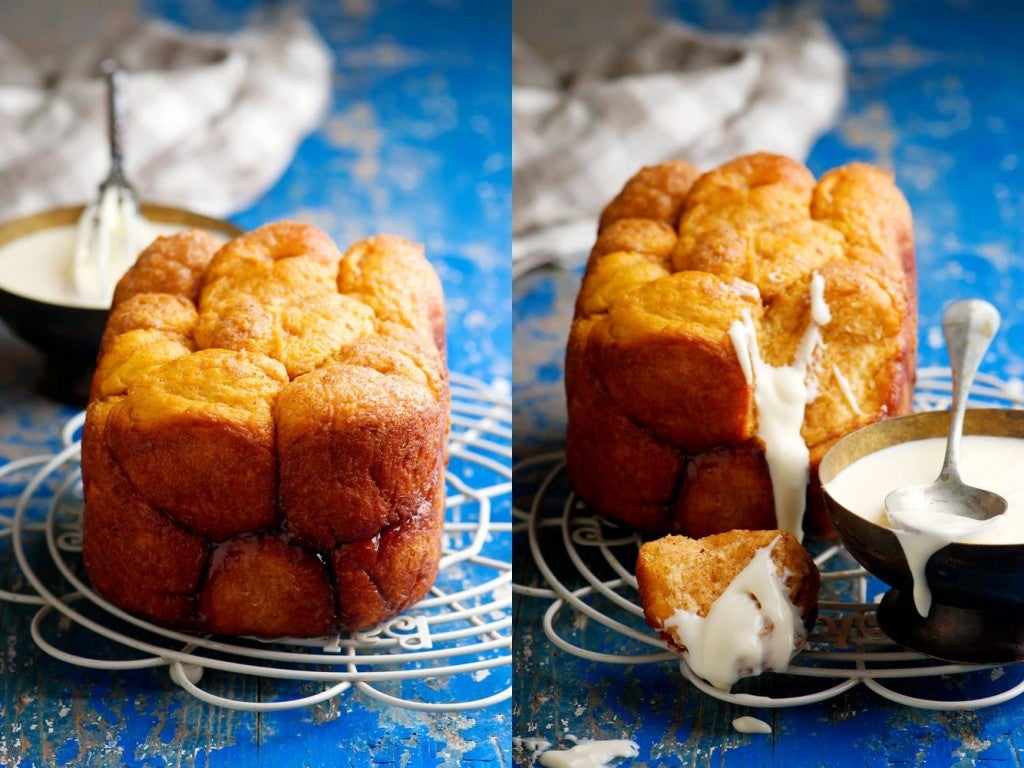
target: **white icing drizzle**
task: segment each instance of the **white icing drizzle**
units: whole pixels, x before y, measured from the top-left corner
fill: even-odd
[[[758,287],[754,284],[739,278],[735,278],[728,284],[742,296],[760,301],[761,295]]]
[[[730,326],[729,335],[748,386],[754,384],[754,365],[753,360],[756,351],[759,360],[759,352],[757,352],[757,341],[749,311],[744,309],[741,320],[734,320]]]
[[[610,764],[612,760],[639,756],[639,746],[635,741],[622,739],[623,740],[604,740],[582,741],[567,750],[549,750],[540,755],[539,763],[547,768],[601,768]]]
[[[757,411],[758,436],[763,441],[772,484],[777,526],[802,540],[802,527],[809,470],[809,451],[800,434],[806,405],[814,400],[818,393],[817,380],[812,364],[817,350],[822,346],[821,326],[831,321],[831,315],[824,297],[824,279],[815,271],[810,284],[810,321],[799,344],[792,365],[781,367],[768,366],[761,358],[755,329],[749,313],[745,311],[741,320],[733,320],[729,334],[747,382],[754,387],[754,400]]]
[[[824,279],[819,273],[815,271],[812,276],[812,280],[810,288],[811,310],[811,317],[813,322],[820,326],[828,325],[832,318],[831,311],[824,297]]]
[[[918,613],[923,617],[927,617],[932,603],[932,594],[926,578],[926,565],[932,555],[953,540],[952,536],[948,537],[924,532],[910,532],[892,529],[902,549],[912,576],[914,605]]]
[[[806,629],[770,556],[777,538],[768,546],[759,548],[752,559],[727,587],[702,618],[695,611],[676,610],[664,623],[664,629],[672,632],[680,645],[684,647],[687,664],[693,672],[717,688],[727,691],[740,678],[759,674],[769,669],[784,670],[806,638]]]
[[[839,369],[837,365],[833,365],[832,371],[840,389],[841,393],[853,412],[859,416],[865,416],[864,412],[860,408],[851,388],[849,382]]]
[[[922,617],[927,617],[931,607],[932,597],[926,574],[927,563],[931,556],[944,547],[956,541],[970,538],[972,534],[997,525],[998,517],[981,521],[957,515],[927,510],[909,510],[903,516],[905,522],[916,527],[914,531],[902,530],[893,526],[892,530],[902,549],[913,579],[913,593],[915,608]]]
[[[742,716],[736,718],[732,721],[732,725],[735,730],[740,733],[755,734],[769,734],[773,731],[771,727],[767,722],[751,716]]]

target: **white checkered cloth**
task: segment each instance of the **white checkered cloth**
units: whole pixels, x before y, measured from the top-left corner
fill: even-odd
[[[752,151],[774,151],[803,161],[815,139],[832,125],[845,101],[846,56],[825,25],[812,17],[799,17],[786,26],[743,37],[711,35],[674,21],[654,22],[618,45],[599,47],[561,67],[544,60],[520,41],[514,41],[513,96],[513,271],[516,276],[546,262],[574,263],[584,258],[595,237],[595,223],[601,209],[639,167],[681,157],[703,170]]]
[[[292,15],[227,36],[189,33],[161,22],[145,22],[111,40],[87,46],[65,57],[56,73],[28,58],[0,35],[0,221],[60,205],[91,201],[109,170],[105,85],[98,68],[102,59],[113,55],[124,69],[123,88],[125,169],[143,201],[182,207],[213,216],[225,216],[249,206],[278,179],[291,161],[299,142],[324,118],[331,94],[332,58],[326,47],[309,23]]]

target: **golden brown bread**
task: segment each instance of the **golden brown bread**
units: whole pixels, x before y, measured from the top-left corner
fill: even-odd
[[[566,353],[567,467],[572,488],[592,509],[643,530],[701,536],[733,528],[779,528],[753,389],[741,364],[729,329],[746,315],[753,326],[764,362],[772,366],[790,366],[811,319],[810,286],[814,274],[824,280],[824,299],[832,315],[810,367],[815,396],[806,407],[801,435],[811,455],[804,530],[819,535],[832,534],[816,479],[817,460],[837,438],[864,424],[909,411],[914,384],[917,324],[912,221],[908,205],[888,173],[858,162],[827,172],[817,182],[805,166],[779,155],[747,155],[702,175],[680,160],[641,170],[603,212],[577,300]]]
[[[158,238],[138,256],[136,268],[130,270],[121,278],[116,287],[112,303],[115,307],[133,296],[142,293],[162,294],[183,297],[193,304],[197,303],[204,269],[219,246],[219,241],[210,233],[200,230],[191,230],[171,236]]]
[[[424,597],[436,577],[440,561],[449,414],[448,374],[444,359],[444,313],[440,282],[417,244],[385,235],[357,243],[343,255],[326,234],[308,225],[281,221],[246,234],[220,247],[203,233],[187,232],[155,240],[120,281],[101,347],[82,442],[82,469],[85,498],[83,561],[94,587],[116,605],[160,623],[227,634],[312,636],[373,625]]]
[[[770,557],[783,586],[809,632],[817,617],[820,574],[812,558],[796,538],[787,532],[775,530],[742,530],[738,529],[698,539],[672,535],[644,543],[640,548],[636,568],[638,588],[647,623],[677,650],[684,650],[677,635],[664,625],[677,610],[691,612],[706,618],[712,605],[750,562],[759,549],[772,546]]]

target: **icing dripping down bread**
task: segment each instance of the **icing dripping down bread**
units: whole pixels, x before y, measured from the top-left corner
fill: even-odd
[[[640,170],[605,209],[581,285],[567,347],[565,382],[568,408],[567,471],[574,490],[592,509],[643,530],[701,536],[733,529],[786,529],[795,534],[831,534],[816,478],[817,463],[833,441],[864,424],[909,411],[914,384],[917,327],[914,248],[910,209],[888,173],[860,162],[836,168],[816,180],[805,166],[785,157],[761,153],[742,157],[703,174],[680,160]],[[807,455],[807,487],[799,510],[778,510],[764,437],[758,425],[769,416],[758,412],[756,381],[749,380],[730,331],[736,322],[749,322],[763,364],[777,370],[794,365],[812,320],[812,283],[819,280],[829,317],[807,367],[807,400],[798,432]]]

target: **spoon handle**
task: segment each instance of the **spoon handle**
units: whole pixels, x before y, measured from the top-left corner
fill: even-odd
[[[1000,315],[992,305],[982,300],[961,300],[948,305],[943,314],[942,320],[952,373],[953,403],[946,452],[940,480],[959,480],[959,458],[964,416],[970,389],[981,362],[1000,325]]]

